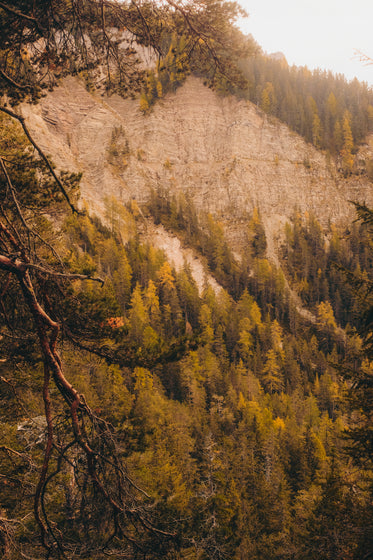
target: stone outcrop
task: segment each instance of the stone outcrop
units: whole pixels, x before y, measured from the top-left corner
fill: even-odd
[[[206,287],[211,287],[216,295],[223,289],[209,272],[206,263],[200,257],[197,252],[190,248],[184,247],[178,237],[170,233],[161,225],[156,226],[151,220],[146,220],[145,225],[142,229],[141,235],[143,240],[155,246],[159,249],[163,250],[169,263],[174,267],[177,272],[183,269],[184,265],[188,267],[198,289],[200,296]]]
[[[82,197],[95,212],[102,213],[106,196],[113,196],[124,202],[134,197],[142,203],[149,197],[150,190],[159,188],[187,192],[198,207],[211,212],[224,223],[234,248],[239,248],[244,224],[254,207],[259,207],[267,232],[272,238],[280,226],[297,208],[301,212],[313,212],[322,223],[346,221],[354,214],[349,200],[373,203],[372,183],[363,178],[345,179],[338,175],[333,164],[325,156],[279,121],[270,118],[249,102],[231,97],[221,97],[206,87],[196,78],[190,77],[174,94],[169,94],[155,104],[151,112],[145,115],[140,112],[138,100],[124,99],[114,96],[107,98],[88,92],[78,79],[68,78],[61,86],[41,100],[38,106],[24,106],[23,110],[35,137],[59,167],[83,172]]]

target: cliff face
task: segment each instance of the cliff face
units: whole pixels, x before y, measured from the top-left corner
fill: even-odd
[[[188,192],[198,207],[211,212],[224,223],[234,246],[239,248],[243,224],[254,207],[258,207],[270,239],[278,229],[278,222],[282,222],[297,209],[301,212],[312,211],[323,223],[344,221],[354,215],[349,200],[373,203],[372,184],[366,180],[357,178],[346,180],[338,176],[333,165],[324,156],[281,123],[270,119],[250,103],[231,97],[220,97],[206,87],[196,78],[190,77],[182,88],[156,103],[151,113],[145,116],[140,112],[138,100],[124,100],[118,97],[103,98],[87,92],[81,82],[72,78],[66,80],[63,85],[48,95],[36,106],[24,106],[23,111],[36,138],[58,166],[83,172],[82,195],[92,209],[101,214],[104,207],[104,197],[112,195],[124,202],[131,198],[143,201],[148,198],[150,189],[162,187],[174,191]]]

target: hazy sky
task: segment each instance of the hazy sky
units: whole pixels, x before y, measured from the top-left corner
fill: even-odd
[[[243,31],[251,34],[264,50],[269,53],[280,51],[284,53],[289,64],[304,65],[311,69],[318,68],[329,69],[336,73],[343,73],[349,80],[356,77],[373,85],[373,66],[365,66],[353,55],[356,48],[373,58],[373,0],[237,0],[249,14],[249,18],[239,23]]]

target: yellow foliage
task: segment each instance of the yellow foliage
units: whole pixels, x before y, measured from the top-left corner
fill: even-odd
[[[333,310],[331,306],[330,302],[321,302],[317,308],[317,322],[320,327],[335,329],[337,328],[336,322],[334,316]]]
[[[245,317],[240,321],[239,328],[239,342],[241,349],[241,351],[247,360],[251,354],[252,356],[253,350],[253,339],[251,333],[251,329],[252,331],[254,325],[251,322],[249,318]]]
[[[277,417],[273,422],[273,424],[275,429],[280,431],[285,429],[285,423],[282,418]]]
[[[170,264],[166,261],[158,272],[158,277],[161,285],[165,288],[167,288],[171,290],[175,288],[174,282],[175,280],[173,276]]]
[[[148,286],[144,294],[145,306],[148,313],[150,317],[156,317],[159,313],[160,309],[159,304],[159,299],[156,291],[156,287],[153,281],[149,280]]]
[[[259,212],[257,207],[254,207],[253,212],[253,214],[251,219],[251,223],[254,227],[254,225],[259,225],[260,223],[260,219]],[[278,157],[277,155],[276,157]]]
[[[146,389],[152,389],[153,387],[153,380],[152,375],[150,371],[144,368],[140,367],[136,367],[133,374],[135,381],[135,391],[137,391],[141,389],[141,388]]]
[[[244,397],[241,391],[239,393],[239,397],[237,407],[238,410],[241,411],[245,408],[247,407],[247,402]]]
[[[351,116],[347,110],[344,115],[343,123],[342,127],[343,131],[343,146],[341,152],[343,166],[344,172],[351,173],[353,168],[354,162],[354,156],[352,155],[352,151],[354,143],[350,124]]]
[[[259,416],[261,413],[261,408],[257,401],[253,400],[251,400],[247,402],[247,408],[251,416]]]
[[[131,199],[130,203],[129,204],[130,210],[132,214],[134,217],[138,217],[140,215],[140,211],[141,212],[137,202],[135,199]]]
[[[145,115],[149,110],[149,103],[146,96],[143,94],[140,99],[140,111],[144,113]]]
[[[162,98],[163,94],[163,91],[162,84],[159,80],[157,83],[156,89],[157,87],[157,94],[158,98]]]

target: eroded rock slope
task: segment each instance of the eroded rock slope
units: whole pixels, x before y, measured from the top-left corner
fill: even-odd
[[[238,250],[243,237],[244,223],[254,207],[259,207],[269,237],[273,239],[282,224],[297,208],[300,212],[311,211],[324,223],[344,221],[351,218],[353,211],[349,200],[373,203],[372,184],[364,178],[345,180],[336,173],[334,166],[327,158],[278,121],[269,118],[249,102],[230,97],[221,97],[206,87],[196,78],[190,77],[176,93],[167,95],[155,105],[151,113],[145,116],[140,112],[138,100],[124,99],[114,96],[107,98],[88,92],[79,80],[70,78],[35,106],[24,106],[23,111],[36,138],[59,167],[83,172],[82,195],[92,210],[103,213],[105,196],[113,196],[124,202],[134,197],[141,202],[147,199],[151,189],[158,188],[188,192],[198,207],[211,212],[224,223],[233,246]]]

